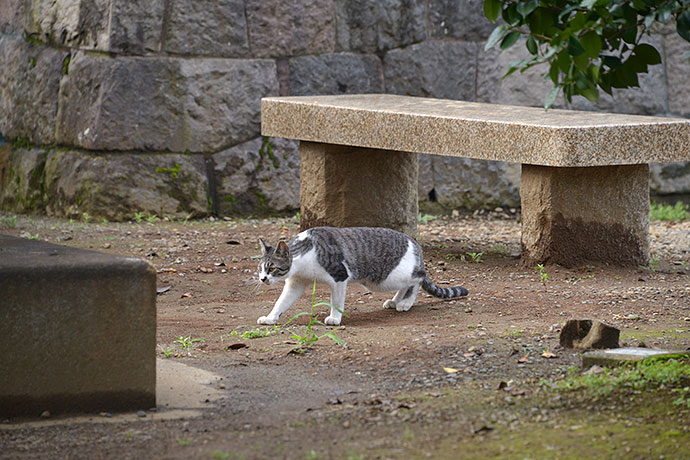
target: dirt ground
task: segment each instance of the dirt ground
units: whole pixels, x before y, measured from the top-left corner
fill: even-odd
[[[421,294],[412,310],[402,313],[381,308],[388,296],[350,285],[342,327],[312,326],[318,337],[330,331],[346,344],[342,346],[325,335],[305,349],[292,337],[308,335],[306,315],[281,328],[257,327],[255,319],[269,312],[283,285],[267,287],[257,283],[258,236],[272,242],[298,234],[296,218],[175,222],[90,223],[0,215],[0,232],[149,260],[158,271],[158,357],[213,373],[217,377],[209,383],[218,397],[204,405],[199,416],[167,420],[161,417],[170,407],[142,408],[147,416],[118,421],[83,422],[53,416],[61,423],[34,424],[8,420],[0,427],[0,459],[69,458],[292,459],[455,458],[688,458],[690,454],[690,410],[671,404],[669,392],[630,392],[606,398],[546,391],[544,381],[562,379],[581,365],[581,352],[559,348],[559,331],[567,319],[600,319],[622,329],[622,343],[683,350],[690,348],[690,223],[651,223],[652,264],[648,267],[623,269],[595,264],[571,269],[548,264],[541,272],[519,264],[519,216],[496,212],[488,216],[424,217],[419,232],[429,275],[440,285],[464,285],[470,296],[446,302]],[[296,314],[311,311],[311,295],[306,295],[281,318],[283,324]],[[315,300],[329,301],[329,292],[317,286]],[[327,306],[314,310],[323,320]]]

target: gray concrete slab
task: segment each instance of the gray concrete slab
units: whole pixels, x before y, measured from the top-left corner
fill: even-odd
[[[46,410],[53,414],[147,409],[155,406],[156,365],[155,360],[156,332],[156,274],[152,266],[144,260],[67,247],[39,241],[0,235],[0,336],[8,346],[8,352],[0,354],[0,416],[6,417],[39,415]]]
[[[582,359],[582,367],[587,368],[596,365],[604,367],[615,367],[632,362],[642,361],[647,358],[654,357],[659,357],[672,356],[680,354],[687,354],[687,352],[635,347],[624,347],[620,348],[597,350],[584,353]]]

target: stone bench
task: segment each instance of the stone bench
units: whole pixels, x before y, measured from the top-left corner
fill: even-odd
[[[47,410],[50,414],[148,409],[155,406],[156,365],[155,360],[156,334],[156,272],[145,260],[66,247],[38,241],[0,235],[0,333],[5,349],[0,355],[0,419],[18,416],[38,416]]]
[[[626,265],[647,264],[649,255],[649,163],[690,160],[690,120],[509,106],[380,94],[359,95],[272,97],[262,99],[262,135],[300,140],[301,174],[301,220],[304,228],[320,225],[349,226],[385,226],[415,234],[417,221],[417,154],[421,153],[521,163],[522,257],[527,264],[551,262],[569,266],[589,261]]]

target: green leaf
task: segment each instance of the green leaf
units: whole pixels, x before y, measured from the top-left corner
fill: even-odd
[[[524,19],[530,14],[537,8],[538,4],[538,0],[531,0],[524,2],[517,4],[517,11]]]
[[[601,39],[597,33],[593,31],[591,31],[580,37],[580,42],[586,53],[588,57],[593,58],[598,57],[600,52],[602,48],[602,44]]]
[[[592,9],[592,8],[596,3],[597,0],[582,0],[580,4],[580,7],[588,9]]]
[[[579,40],[575,36],[571,36],[568,40],[567,51],[571,56],[578,56],[585,52],[585,50]]]
[[[640,44],[634,48],[633,53],[637,56],[645,61],[649,65],[655,65],[661,63],[661,57],[659,53],[656,48],[651,45],[647,44]]]
[[[492,23],[496,22],[501,12],[502,4],[500,0],[485,0],[483,6],[484,14]]]
[[[544,107],[545,109],[549,109],[553,104],[560,90],[560,86],[554,86],[547,94],[547,95],[544,101]]]
[[[536,55],[538,52],[538,47],[536,42],[533,36],[529,36],[526,42],[526,46],[528,50],[531,54]]]
[[[594,102],[598,100],[599,96],[598,91],[594,88],[587,88],[579,91],[579,94],[583,96],[589,100]]]
[[[550,65],[549,76],[554,84],[557,85],[559,81],[560,70],[559,67],[558,63],[555,59]]]
[[[676,21],[677,27],[677,33],[683,38],[690,43],[690,8],[682,14],[678,16]]]
[[[519,31],[514,30],[509,33],[505,36],[501,42],[500,47],[501,50],[507,49],[516,43],[520,36],[521,35]]]
[[[501,41],[505,35],[508,31],[508,27],[504,25],[500,25],[495,28],[490,35],[484,49],[485,51],[491,48]]]

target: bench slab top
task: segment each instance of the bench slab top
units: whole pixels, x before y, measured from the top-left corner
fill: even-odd
[[[598,166],[680,161],[690,161],[690,119],[658,117],[536,108],[383,94],[361,94],[355,95],[271,97],[262,98],[262,135],[322,143],[432,154],[560,167]]]

